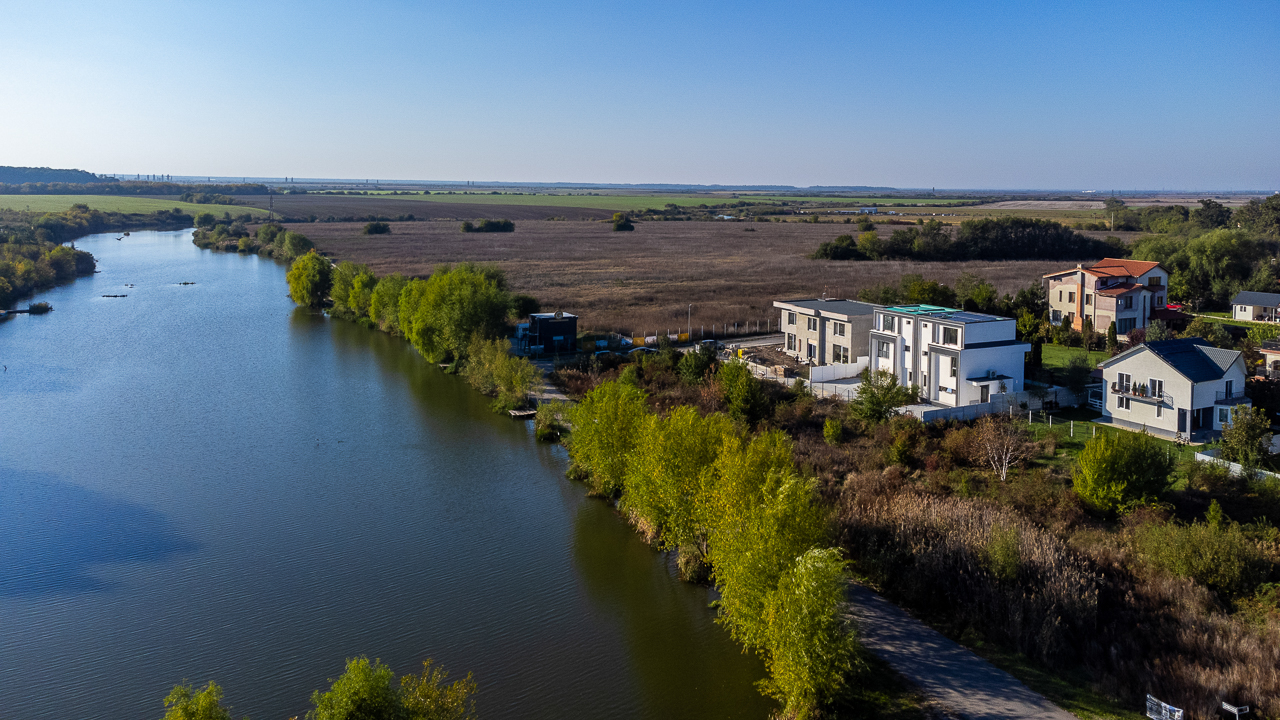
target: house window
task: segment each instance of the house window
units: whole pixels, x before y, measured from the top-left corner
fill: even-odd
[[[816,332],[818,329],[818,323],[817,318],[809,317],[811,318],[807,318],[807,329],[812,332]]]
[[[1148,285],[1151,287],[1158,287],[1162,285],[1162,278],[1158,276],[1153,276],[1148,279]]]
[[[1155,407],[1155,418],[1159,419],[1163,417],[1163,405],[1158,403]]]
[[[1063,299],[1063,291],[1059,289],[1058,298],[1058,299],[1060,303]]]
[[[848,347],[837,345],[832,345],[832,363],[843,363],[847,364],[849,361],[849,351]]]
[[[1124,301],[1123,306],[1124,309],[1133,309],[1133,302],[1134,298],[1131,296],[1127,296],[1122,300]]]
[[[1084,296],[1084,303],[1087,307],[1092,305],[1092,295],[1087,293]]]
[[[1158,307],[1165,307],[1164,295],[1156,295],[1155,306]]]
[[[942,335],[943,343],[949,345],[958,345],[958,328],[948,328],[943,328]]]
[[[1150,396],[1158,399],[1163,397],[1163,380],[1151,378],[1149,378],[1148,391]]]
[[[1225,383],[1225,398],[1229,399],[1235,397],[1233,390],[1233,380],[1226,380]]]
[[[1117,325],[1117,333],[1126,334],[1135,328],[1136,319],[1132,318],[1123,318],[1118,320]]]
[[[951,388],[942,385],[938,385],[938,392],[943,393],[950,394],[954,394],[955,390]]]
[[[1230,408],[1223,407],[1218,409],[1218,422],[1223,425],[1229,424],[1230,420]]]
[[[1129,411],[1131,408],[1131,399],[1125,396],[1117,396],[1117,409]]]
[[[1068,295],[1068,302],[1070,303],[1074,303],[1076,299],[1076,293],[1074,292],[1069,292]]]
[[[895,320],[897,319],[892,316],[882,316],[882,330],[886,332],[896,332]]]
[[[846,325],[843,323],[833,323],[833,335],[842,337],[846,335]]]
[[[953,377],[957,377],[958,369],[958,358],[954,357],[950,357],[949,376],[955,378]]]
[[[1132,382],[1131,375],[1126,373],[1118,373],[1117,378],[1117,383],[1120,392],[1129,393],[1131,388]]]
[[[810,360],[817,360],[817,348],[812,342],[807,342],[807,355]]]
[[[797,318],[795,312],[787,312],[787,324],[793,326],[797,324]]]
[[[791,333],[787,333],[786,338],[786,350],[794,352],[796,349],[796,338],[795,334]]]
[[[887,359],[890,357],[890,343],[883,341],[877,341],[877,357]]]

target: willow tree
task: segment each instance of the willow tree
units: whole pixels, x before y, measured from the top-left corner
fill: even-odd
[[[645,393],[634,386],[616,381],[603,383],[592,390],[568,414],[572,430],[567,443],[573,462],[589,475],[589,483],[595,492],[611,497],[622,491],[629,463],[633,461],[639,429],[648,413]]]
[[[332,266],[329,260],[319,255],[313,250],[295,260],[286,274],[291,297],[297,304],[310,307],[320,307],[328,296],[331,286]]]

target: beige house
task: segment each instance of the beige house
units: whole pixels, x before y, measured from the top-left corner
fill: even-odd
[[[1104,333],[1114,321],[1118,335],[1125,336],[1132,330],[1147,327],[1151,321],[1173,312],[1167,309],[1168,273],[1159,263],[1107,258],[1087,268],[1079,264],[1075,268],[1047,274],[1044,278],[1052,323],[1058,324],[1068,317],[1074,330],[1083,330],[1083,318],[1089,318],[1095,331]]]
[[[1246,291],[1240,291],[1232,300],[1233,305],[1232,314],[1233,319],[1255,322],[1280,322],[1280,293],[1273,293]]]
[[[1244,394],[1246,370],[1242,352],[1214,347],[1197,337],[1140,344],[1099,364],[1103,372],[1105,397],[1102,412],[1117,424],[1136,429],[1144,429],[1167,436],[1202,439],[1222,430],[1231,421],[1235,407],[1252,403]]]
[[[784,301],[774,301],[774,307],[780,310],[781,329],[784,334],[783,351],[805,363],[820,366],[831,364],[853,365],[859,356],[866,356],[875,311],[882,306],[857,301],[838,299],[803,299]]]

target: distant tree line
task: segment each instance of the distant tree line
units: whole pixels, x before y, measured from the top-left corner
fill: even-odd
[[[143,181],[117,181],[113,180],[105,182],[74,183],[60,182],[44,182],[0,183],[0,195],[102,195],[125,196],[178,196],[188,193],[230,195],[267,195],[270,189],[264,184],[195,184]]]
[[[272,223],[261,225],[251,234],[247,226],[253,219],[251,215],[246,214],[233,218],[226,212],[220,220],[212,213],[207,212],[196,215],[195,222],[197,228],[193,234],[193,244],[205,249],[258,254],[262,256],[291,261],[310,252],[315,245],[303,234],[287,230],[279,224]]]
[[[908,259],[927,261],[949,261],[1015,259],[1090,259],[1123,254],[1123,247],[1117,242],[1096,240],[1053,221],[1038,219],[1006,217],[965,220],[955,232],[943,223],[933,220],[893,232],[888,239],[882,239],[874,230],[868,230],[855,237],[846,234],[821,245],[811,257],[815,259],[861,260]]]
[[[464,221],[461,226],[461,232],[466,233],[514,232],[515,228],[514,222],[509,220],[494,220],[484,219],[473,223],[470,221]]]
[[[289,292],[297,304],[315,308],[327,308],[332,315],[405,337],[424,358],[433,363],[448,363],[476,388],[496,398],[494,408],[501,411],[525,405],[541,373],[526,358],[510,356],[510,343],[506,338],[509,320],[539,310],[535,298],[509,293],[504,273],[496,267],[470,264],[437,267],[427,279],[408,279],[397,273],[379,279],[367,266],[344,261],[336,265],[312,250],[295,260],[288,273]]]
[[[224,194],[197,192],[187,192],[179,197],[179,201],[200,204],[233,205],[237,202],[233,197]]]
[[[114,231],[147,229],[172,230],[192,227],[192,217],[179,209],[159,211],[152,213],[130,213],[106,212],[90,208],[84,204],[75,204],[66,211],[55,213],[34,213],[0,209],[0,238],[14,236],[25,242],[26,238],[47,242],[62,243],[91,234]]]
[[[45,167],[28,167],[0,166],[0,184],[19,185],[30,183],[69,183],[78,184],[116,182],[116,178],[100,176],[91,172],[75,169],[53,169]]]

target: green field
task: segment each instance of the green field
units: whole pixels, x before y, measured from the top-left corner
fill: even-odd
[[[43,212],[61,212],[69,209],[72,205],[82,203],[92,208],[105,212],[136,213],[148,214],[157,211],[177,208],[193,216],[202,212],[211,212],[219,216],[228,211],[234,216],[248,212],[256,216],[267,216],[267,211],[246,206],[208,205],[180,202],[176,200],[150,197],[99,195],[0,195],[0,208],[22,211]]]
[[[448,203],[491,205],[518,205],[548,207],[572,207],[624,211],[637,211],[645,209],[660,209],[669,203],[682,207],[691,207],[740,202],[806,202],[839,203],[851,206],[862,206],[874,203],[927,203],[932,206],[947,205],[966,201],[955,199],[852,198],[830,197],[804,197],[769,195],[741,195],[734,197],[727,195],[601,195],[577,194],[573,195],[525,194],[450,194],[437,192],[430,195],[411,195],[393,196],[398,199]],[[390,191],[370,191],[369,195],[390,195]]]

